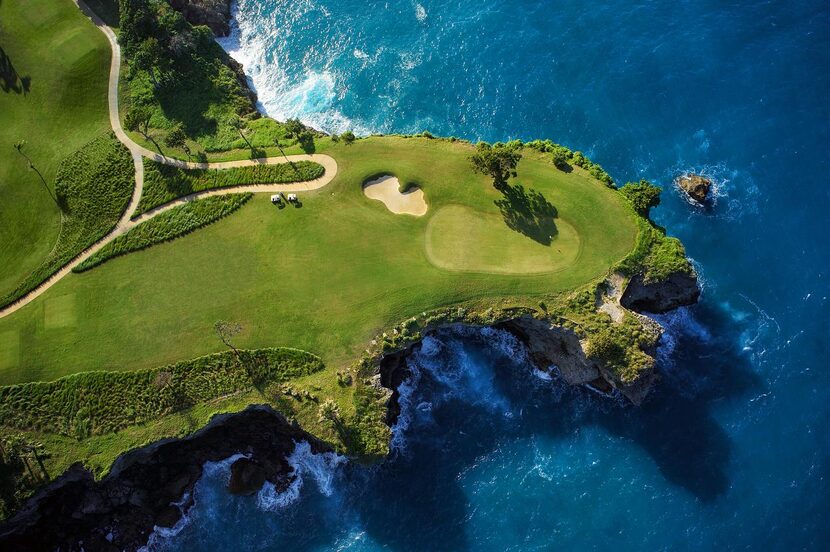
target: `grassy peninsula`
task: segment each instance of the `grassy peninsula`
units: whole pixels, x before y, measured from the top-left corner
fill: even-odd
[[[299,188],[299,203],[273,205],[270,192],[187,201],[125,231],[27,305],[0,319],[0,437],[23,452],[3,465],[3,500],[9,510],[33,489],[78,460],[101,476],[121,452],[161,438],[189,434],[218,412],[237,411],[252,403],[268,403],[344,453],[371,460],[387,453],[389,431],[384,422],[386,396],[374,383],[379,357],[415,342],[428,330],[451,323],[491,324],[520,314],[555,321],[589,343],[588,352],[621,384],[631,383],[652,366],[646,352],[657,339],[632,312],[617,320],[596,308],[598,291],[610,274],[656,281],[690,269],[681,244],[649,221],[647,211],[659,201],[659,190],[646,183],[617,189],[608,174],[583,155],[548,141],[504,143],[513,165],[499,178],[501,168],[476,172],[470,160],[481,150],[467,141],[419,136],[323,136],[292,122],[284,124],[257,115],[224,54],[201,27],[193,27],[162,0],[146,0],[146,20],[164,25],[139,26],[121,10],[120,31],[124,57],[120,115],[137,144],[182,160],[249,159],[305,150],[333,160],[325,168],[313,162],[260,166],[185,169],[170,160],[143,160],[144,189],[136,214],[201,191],[244,185],[302,186],[324,175],[333,179],[314,189]],[[91,244],[119,218],[131,191],[129,154],[109,133],[101,135],[107,100],[103,94],[83,96],[96,106],[71,111],[85,122],[61,148],[69,168],[70,200],[96,194],[69,211],[42,201],[25,206],[41,251],[33,257],[10,232],[15,222],[0,219],[6,271],[0,280],[11,291],[17,281],[40,282],[36,261],[46,258],[60,216],[69,223],[103,198],[114,208],[108,217],[79,228],[71,243]],[[90,89],[106,91],[108,48],[100,48],[102,33],[66,0],[42,4],[38,17],[70,23],[91,69],[78,78]],[[364,194],[363,185],[382,174],[397,177],[403,189],[420,188],[428,209],[423,216],[398,214]],[[30,40],[38,28],[15,4],[3,3],[0,12],[22,22],[18,27],[4,29],[0,46]],[[114,144],[103,165],[128,184],[105,194],[95,187],[100,178],[88,150],[101,151],[106,140]],[[34,194],[30,174],[18,170],[9,181],[20,198]],[[31,43],[45,63],[56,64],[53,42]],[[47,185],[61,187],[60,173],[44,171]],[[43,103],[61,84],[44,82]],[[4,144],[0,155],[16,160],[14,150]],[[157,48],[150,64],[138,52]],[[112,2],[97,2],[112,20]],[[46,130],[34,140],[47,147]],[[191,46],[177,51],[175,37]],[[31,469],[30,460],[42,463],[42,472]]]

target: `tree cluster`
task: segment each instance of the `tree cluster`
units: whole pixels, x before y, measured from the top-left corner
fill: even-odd
[[[623,186],[620,191],[631,203],[637,213],[646,218],[649,217],[651,208],[658,206],[660,203],[660,196],[662,189],[648,181],[641,179],[638,183],[630,182]]]

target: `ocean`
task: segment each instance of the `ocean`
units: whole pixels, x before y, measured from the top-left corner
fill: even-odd
[[[300,478],[286,494],[267,487],[254,498],[233,497],[224,492],[230,461],[211,465],[195,489],[195,507],[178,527],[152,535],[151,550],[700,550],[826,550],[830,545],[830,313],[830,185],[830,4],[823,0],[554,2],[550,0],[433,1],[425,0],[238,0],[232,36],[219,42],[245,65],[265,112],[278,118],[295,117],[326,131],[367,133],[416,132],[490,140],[550,138],[589,155],[621,183],[646,178],[664,186],[663,201],[652,217],[683,241],[703,280],[701,304],[658,317],[667,332],[658,356],[662,381],[640,409],[595,395],[533,371],[519,343],[498,332],[443,333],[427,340],[410,362],[415,378],[407,385],[391,458],[369,469],[334,455],[314,455],[301,443],[290,460]],[[684,170],[707,174],[717,182],[716,203],[708,212],[687,204],[671,183]]]

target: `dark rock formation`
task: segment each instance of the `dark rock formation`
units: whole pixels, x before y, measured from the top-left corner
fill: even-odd
[[[0,527],[0,550],[59,550],[64,551],[135,550],[145,544],[154,526],[171,527],[181,518],[181,509],[174,504],[190,491],[202,474],[202,465],[208,461],[218,461],[239,453],[246,454],[250,461],[235,464],[233,487],[243,493],[253,493],[266,480],[283,489],[292,481],[286,457],[293,451],[296,441],[308,440],[315,452],[327,451],[327,447],[268,407],[250,407],[241,413],[217,416],[203,429],[185,439],[169,439],[122,455],[114,464],[109,474],[100,481],[95,481],[91,473],[79,465],[74,466],[30,500],[13,518]]]
[[[711,180],[703,176],[695,174],[685,174],[676,179],[677,186],[691,199],[699,204],[704,205],[709,202],[712,184]]]
[[[657,282],[649,283],[645,282],[642,275],[636,275],[631,279],[620,300],[621,305],[626,308],[637,312],[658,313],[664,313],[682,306],[692,305],[697,302],[701,293],[695,273],[675,272],[665,279]]]
[[[230,9],[231,0],[170,0],[172,7],[181,12],[187,21],[194,25],[205,25],[209,27],[217,37],[226,37],[230,32],[230,27],[229,23],[231,18]]]
[[[595,362],[587,358],[577,335],[573,331],[544,320],[539,320],[528,316],[507,321],[496,326],[499,329],[507,330],[525,344],[530,358],[539,369],[546,371],[553,365],[557,367],[559,374],[568,383],[572,385],[585,384],[600,378],[600,370]]]
[[[231,467],[231,473],[230,480],[228,484],[228,491],[233,494],[240,495],[251,495],[259,491],[265,482],[267,477],[265,469],[258,461],[243,457],[233,463]]]

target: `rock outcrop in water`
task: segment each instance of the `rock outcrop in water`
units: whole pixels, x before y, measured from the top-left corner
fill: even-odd
[[[170,439],[124,454],[116,461],[108,475],[96,482],[92,474],[79,465],[73,467],[30,500],[15,516],[0,528],[0,550],[134,551],[144,545],[155,526],[171,527],[182,517],[181,510],[175,504],[188,495],[202,474],[204,462],[223,460],[239,452],[251,459],[234,464],[231,490],[244,494],[254,493],[267,479],[279,489],[285,489],[293,480],[287,459],[298,441],[308,440],[314,453],[331,450],[295,425],[289,424],[282,415],[266,406],[255,406],[236,414],[216,416],[206,427],[186,439]]]
[[[712,186],[712,181],[704,176],[696,174],[686,174],[677,178],[676,182],[679,188],[691,199],[697,203],[703,205],[708,204],[710,199],[710,194]]]

